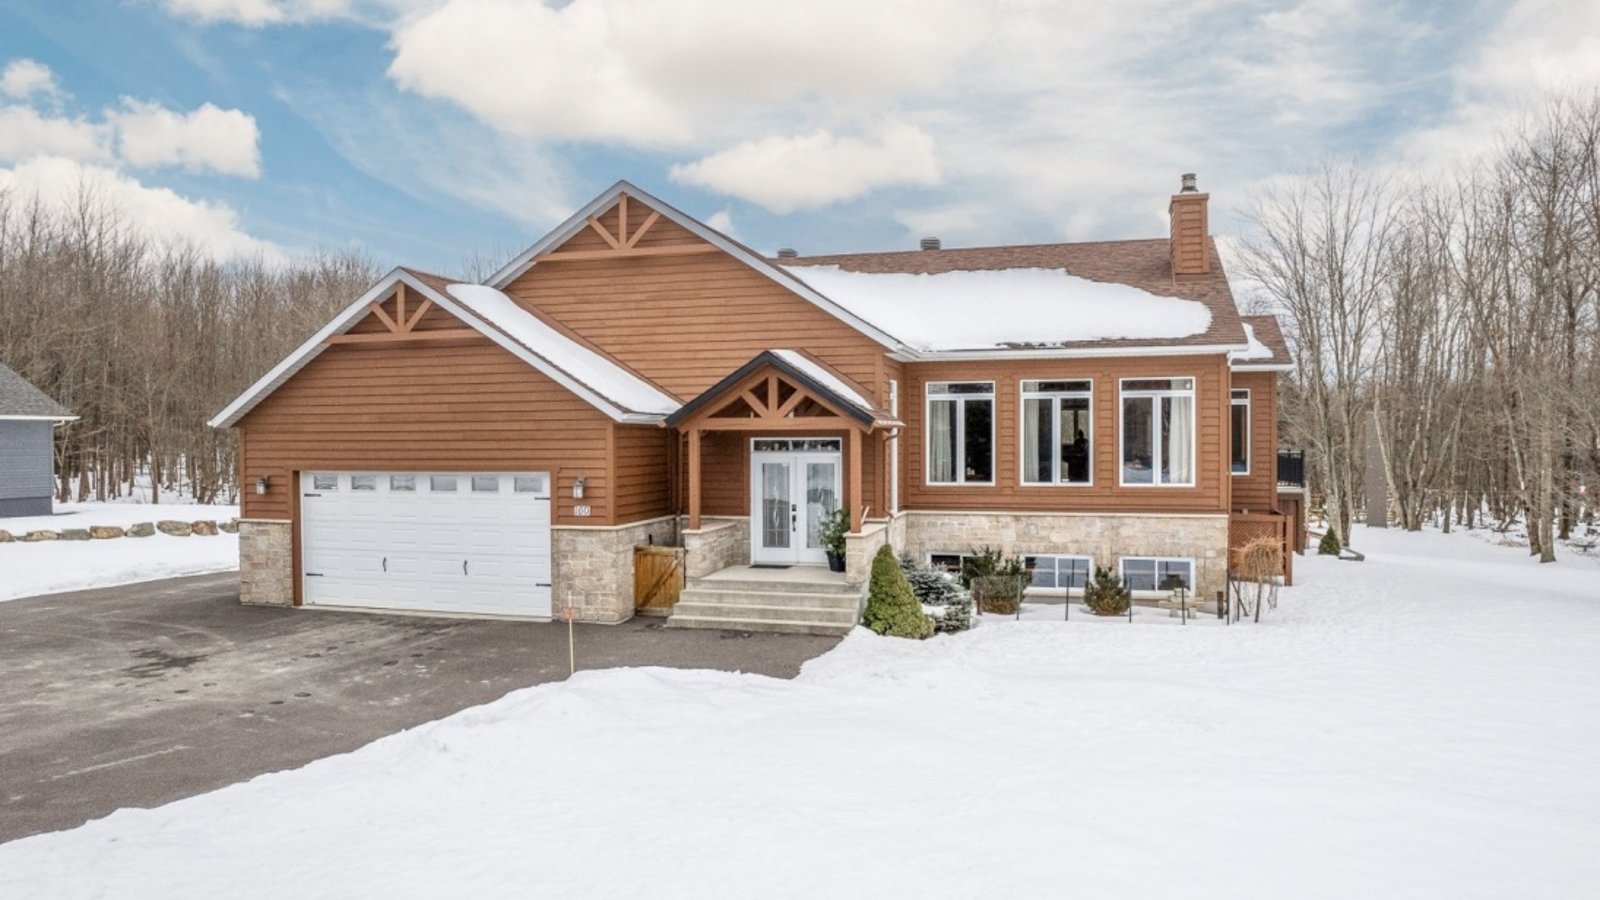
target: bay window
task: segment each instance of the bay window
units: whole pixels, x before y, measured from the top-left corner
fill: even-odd
[[[1092,383],[1087,380],[1023,380],[1022,385],[1022,481],[1027,484],[1091,484],[1092,438]]]
[[[1196,436],[1194,378],[1173,378],[1169,379],[1124,379],[1121,383],[1122,424],[1121,445],[1121,484],[1126,485],[1191,486],[1195,484],[1195,442]]]
[[[1248,475],[1250,470],[1250,391],[1246,389],[1232,389],[1231,394],[1230,417],[1230,469],[1233,474]]]
[[[930,382],[927,386],[927,481],[931,484],[992,484],[994,480],[994,382]]]

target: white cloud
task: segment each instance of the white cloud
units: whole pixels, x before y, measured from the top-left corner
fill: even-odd
[[[939,85],[959,57],[976,45],[989,28],[988,4],[975,0],[890,0],[867,4],[846,0],[817,0],[805,3],[722,3],[715,0],[576,0],[557,9],[532,0],[447,0],[439,8],[409,20],[394,33],[390,77],[404,89],[456,103],[501,130],[526,137],[604,141],[647,146],[684,145],[732,120],[763,115],[775,103],[827,102],[847,105]]]
[[[46,66],[26,57],[10,61],[0,73],[0,93],[19,99],[26,99],[36,93],[54,96],[59,93],[52,71]]]
[[[117,131],[120,156],[129,164],[138,167],[178,165],[191,170],[211,169],[220,173],[252,178],[260,176],[259,130],[253,117],[237,109],[223,110],[209,103],[187,113],[179,113],[151,103],[124,97],[123,108],[107,112],[107,119]]]
[[[333,18],[348,14],[354,4],[349,0],[163,0],[168,13],[177,16],[191,18],[207,23],[224,22],[256,27]]]
[[[28,200],[37,197],[44,205],[70,208],[84,193],[115,213],[124,227],[160,244],[191,244],[214,258],[259,257],[273,262],[283,257],[278,246],[251,236],[241,228],[236,213],[225,205],[186,198],[166,188],[147,186],[111,168],[58,157],[40,157],[0,170],[0,191]]]
[[[692,163],[673,167],[670,175],[675,181],[696,185],[751,201],[779,214],[826,205],[859,197],[878,187],[905,184],[929,185],[939,183],[940,171],[932,138],[912,125],[892,123],[882,128],[875,140],[836,136],[825,129],[793,137],[773,136],[741,143]]]
[[[110,157],[107,128],[81,119],[44,115],[30,106],[0,106],[0,163],[17,161],[43,156],[58,156],[76,160],[104,160]]]

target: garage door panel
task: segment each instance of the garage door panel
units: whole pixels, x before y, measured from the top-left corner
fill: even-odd
[[[308,472],[302,476],[301,524],[305,603],[425,611],[550,616],[550,505],[548,473]],[[515,485],[536,486],[542,490],[514,490]]]

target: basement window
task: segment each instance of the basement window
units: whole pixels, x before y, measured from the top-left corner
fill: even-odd
[[[1031,573],[1029,589],[1069,591],[1083,591],[1092,575],[1092,559],[1087,556],[1059,555],[1024,556],[1024,565]]]
[[[1174,584],[1180,584],[1192,593],[1194,587],[1193,576],[1194,563],[1191,559],[1173,558],[1148,558],[1124,557],[1121,562],[1123,582],[1131,591],[1170,593]]]

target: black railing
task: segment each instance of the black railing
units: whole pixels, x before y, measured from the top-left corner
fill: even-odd
[[[1305,487],[1305,463],[1303,450],[1279,450],[1277,460],[1277,484],[1300,487]]]

